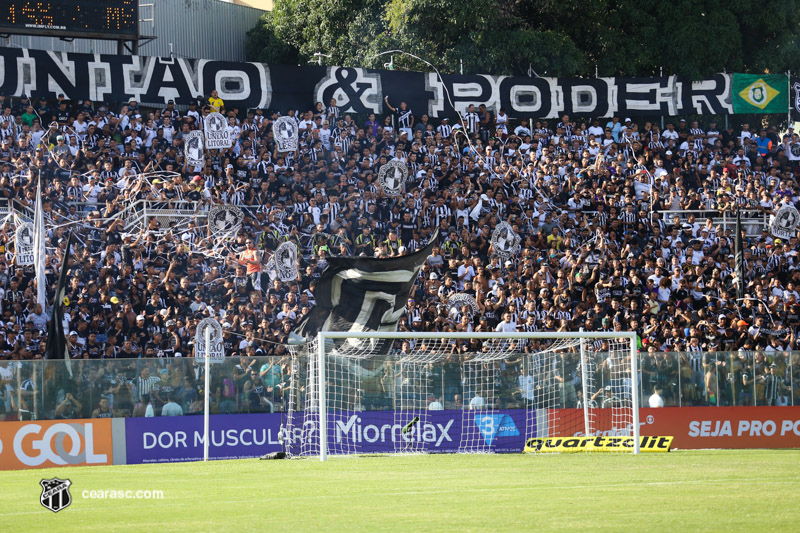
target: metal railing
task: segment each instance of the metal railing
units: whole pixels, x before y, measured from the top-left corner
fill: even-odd
[[[149,227],[150,221],[154,219],[158,221],[162,227],[183,227],[190,221],[205,216],[210,207],[206,203],[185,201],[176,202],[172,205],[162,201],[140,200],[125,208],[126,217],[125,230],[130,230],[137,227]]]
[[[141,358],[97,360],[80,359],[69,362],[56,360],[0,361],[5,380],[0,388],[0,420],[146,416],[150,410],[156,417],[167,400],[173,399],[187,415],[203,413],[203,367],[191,358]],[[638,379],[641,407],[649,407],[651,399],[657,404],[656,390],[665,407],[700,406],[765,406],[800,405],[800,352],[638,352]],[[288,409],[291,362],[288,353],[279,356],[251,357],[229,357],[219,364],[211,365],[210,410],[216,414],[276,412]],[[524,408],[514,353],[509,355],[508,362],[499,371],[496,381],[497,408]],[[381,370],[359,394],[365,410],[391,410],[394,404],[393,373]],[[579,365],[565,358],[556,371],[563,378],[552,407],[575,407],[582,377]],[[461,375],[444,368],[430,370],[431,389],[448,407],[463,392]],[[594,387],[616,386],[609,377],[599,370],[594,377]],[[594,357],[600,362],[604,354],[598,351]],[[101,403],[109,404],[106,412]]]
[[[736,219],[735,214],[727,212],[723,212],[713,209],[707,209],[705,210],[678,210],[658,211],[662,215],[662,219],[666,224],[670,224],[675,216],[679,217],[681,223],[687,222],[690,216],[694,214],[696,222],[702,226],[705,224],[706,219],[711,218],[715,227],[720,226],[723,233],[729,229],[733,232],[735,231]],[[756,216],[752,216],[757,212],[753,211],[743,211],[741,222],[747,236],[752,237],[760,236],[763,229],[769,229],[771,215],[766,213],[760,213]]]
[[[18,201],[4,198],[5,199],[0,199],[0,220],[5,220],[10,215],[15,214],[21,217],[25,221],[32,221],[34,213],[33,208],[25,205]]]

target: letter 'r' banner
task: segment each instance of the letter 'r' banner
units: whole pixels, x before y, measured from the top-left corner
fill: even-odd
[[[757,114],[766,113],[786,113],[788,106],[788,77],[784,75],[765,75],[733,74],[731,93],[734,114],[749,113]]]

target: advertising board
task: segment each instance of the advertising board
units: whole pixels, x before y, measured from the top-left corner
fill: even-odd
[[[467,432],[476,441],[474,445],[503,453],[521,452],[524,445],[526,413],[520,410],[472,413],[456,410],[431,412],[412,430],[410,437],[423,444],[424,450],[432,453],[456,451],[461,444],[462,432]],[[127,463],[176,462],[201,460],[203,456],[203,418],[190,416],[163,418],[126,418],[126,443]],[[210,440],[209,457],[216,459],[230,459],[254,457],[283,449],[278,437],[285,414],[261,414],[217,415],[210,417]],[[396,443],[400,441],[403,417],[397,417],[395,411],[371,411],[363,412],[331,413],[328,420],[328,446],[332,450],[345,448],[365,453],[388,453],[396,450]],[[314,422],[303,423],[301,413],[292,435],[287,436],[299,447],[299,441],[304,435],[313,437],[316,430]],[[419,450],[422,446],[418,445],[413,448]]]
[[[795,406],[771,407],[694,407],[640,408],[640,434],[644,436],[673,436],[672,449],[747,448],[800,448],[800,407]],[[607,436],[617,436],[627,434],[629,428],[616,427],[612,425],[610,410],[598,409],[596,413],[596,435]],[[576,409],[561,410],[560,417],[582,415],[582,410]],[[571,436],[584,437],[583,431],[577,431]]]
[[[99,465],[114,464],[112,436],[112,421],[108,419],[94,419],[90,420],[71,420],[12,422],[0,422],[0,470],[7,470],[33,468],[46,468],[60,466]]]
[[[203,418],[199,416],[14,422],[0,422],[0,470],[71,466],[196,461],[203,458]],[[800,407],[684,407],[640,410],[640,431],[642,436],[671,436],[673,449],[742,448],[800,448]],[[471,450],[517,453],[523,450],[526,435],[535,435],[537,430],[526,426],[540,417],[528,416],[525,410],[480,411],[427,411],[406,436],[416,443],[411,449],[431,453],[459,451],[465,434]],[[215,459],[253,458],[283,449],[278,436],[285,421],[285,413],[216,415],[210,417],[210,458]],[[331,451],[347,449],[360,453],[385,453],[403,450],[402,429],[414,413],[397,413],[393,411],[328,413],[328,444]],[[614,427],[603,409],[596,411],[597,436],[614,437],[627,434],[629,428]],[[314,420],[303,421],[301,413],[289,438],[299,451],[299,439],[313,437],[316,427]],[[582,420],[582,410],[571,409],[558,412],[559,420]],[[585,437],[580,429],[570,436]]]
[[[740,448],[800,448],[800,407],[792,406],[779,407],[692,407],[653,409],[642,409],[640,415],[642,435],[674,435],[673,449]]]

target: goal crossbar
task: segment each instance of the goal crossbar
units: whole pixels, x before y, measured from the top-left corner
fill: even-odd
[[[639,390],[637,362],[637,334],[633,332],[472,332],[465,333],[461,332],[340,332],[322,331],[317,334],[317,356],[318,360],[316,381],[319,413],[319,456],[321,461],[326,461],[328,456],[327,429],[327,406],[325,361],[326,355],[326,341],[338,340],[377,339],[393,340],[414,339],[418,340],[431,339],[449,340],[460,339],[492,340],[517,339],[538,339],[555,340],[566,339],[625,340],[629,341],[630,358],[632,410],[632,419],[634,434],[632,454],[640,454],[639,429]],[[583,343],[581,343],[581,353],[583,358]]]
[[[477,339],[485,340],[496,339],[600,339],[617,339],[626,338],[636,341],[638,335],[634,332],[471,332],[465,333],[457,332],[342,332],[323,331],[318,333],[317,338],[321,341],[328,339],[389,339],[393,340],[406,339]]]

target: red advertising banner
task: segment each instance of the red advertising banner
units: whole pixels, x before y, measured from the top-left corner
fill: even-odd
[[[690,407],[640,408],[640,434],[644,436],[674,436],[672,449],[743,448],[800,448],[800,406],[777,406],[773,407]],[[582,419],[583,411],[579,409],[562,409],[555,418],[565,422],[556,431],[558,435],[584,436]],[[628,435],[631,427],[617,427],[612,425],[612,409],[596,409],[594,413],[595,435],[608,436]]]
[[[89,420],[10,422],[0,422],[0,470],[7,470],[33,468],[45,468],[69,465],[100,465],[113,464],[112,423],[110,419],[95,419]]]
[[[714,407],[650,408],[640,409],[640,431],[642,435],[667,435],[674,436],[673,449],[736,448],[800,448],[800,406],[785,406],[781,407]]]

